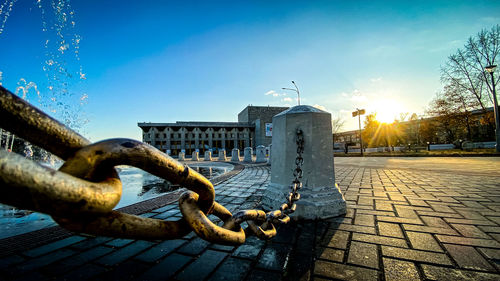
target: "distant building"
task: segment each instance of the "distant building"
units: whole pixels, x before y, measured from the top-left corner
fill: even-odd
[[[400,145],[405,145],[408,143],[420,145],[424,145],[428,141],[431,143],[451,143],[465,137],[463,132],[458,132],[455,137],[456,139],[450,139],[449,135],[446,129],[441,126],[438,121],[438,117],[426,117],[408,121],[404,121],[400,123],[405,130],[404,134],[407,138],[405,143],[401,143]],[[478,109],[470,112],[470,126],[472,138],[470,141],[490,141],[495,139],[494,131],[494,127],[490,125],[481,123],[482,117],[493,112],[493,107],[489,107],[484,110]],[[352,130],[334,134],[334,148],[344,147],[345,145],[360,148],[360,143],[359,130]],[[435,127],[435,134],[431,137],[422,135],[421,125],[425,122]],[[364,146],[366,147],[368,141],[363,139]],[[454,130],[458,128],[450,128]]]
[[[221,149],[225,149],[229,154],[233,148],[237,148],[241,151],[246,147],[255,147],[259,145],[267,146],[271,144],[272,136],[272,117],[277,114],[289,108],[287,107],[253,106],[248,106],[238,114],[238,122],[196,122],[178,121],[174,123],[137,123],[143,133],[143,142],[147,143],[164,152],[170,151],[171,155],[175,155],[184,150],[187,155],[191,155],[193,151],[198,150],[202,155],[207,149],[215,152]]]

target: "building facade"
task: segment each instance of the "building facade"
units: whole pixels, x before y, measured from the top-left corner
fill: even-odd
[[[137,123],[142,130],[142,136],[143,142],[147,143],[166,153],[177,156],[179,152],[184,151],[187,155],[191,155],[195,151],[199,151],[201,155],[207,150],[217,153],[218,150],[223,149],[229,154],[233,148],[238,148],[241,152],[246,147],[255,147],[259,145],[268,146],[271,142],[272,137],[269,132],[272,127],[272,117],[289,108],[285,107],[255,106],[248,106],[238,114],[238,122],[192,122],[178,121],[174,123]]]

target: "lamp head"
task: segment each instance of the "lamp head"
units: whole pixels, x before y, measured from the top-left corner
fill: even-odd
[[[498,66],[496,65],[489,65],[485,67],[485,70],[490,73],[493,73],[494,72],[496,67]]]

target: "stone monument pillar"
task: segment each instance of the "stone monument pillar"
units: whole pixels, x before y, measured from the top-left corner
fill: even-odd
[[[212,161],[212,156],[211,158],[212,154],[211,151],[207,150],[208,151],[205,151],[204,157],[204,161]]]
[[[263,145],[258,145],[256,149],[256,163],[265,163],[267,161],[266,156],[266,147]]]
[[[232,152],[231,161],[234,162],[238,162],[240,161],[239,150],[240,149],[234,148],[233,147]]]
[[[192,154],[192,161],[199,161],[199,152],[197,151],[193,151]]]
[[[322,219],[346,214],[346,204],[338,186],[335,182],[331,120],[331,114],[313,107],[305,105],[299,105],[291,108],[273,117],[272,159],[271,168],[271,181],[262,199],[264,208],[277,209],[283,204],[291,189],[290,187],[294,179],[293,172],[296,167],[295,160],[297,156],[296,131],[300,128],[303,132],[304,142],[303,163],[302,167],[303,173],[302,181],[303,187],[299,191],[301,198],[296,203],[298,209],[290,216],[295,219]]]
[[[253,162],[252,155],[253,150],[252,149],[251,147],[246,147],[244,150],[244,158],[243,162],[245,162],[249,163]]]
[[[226,161],[226,151],[222,149],[220,151],[219,149],[218,156],[218,160],[221,161]]]

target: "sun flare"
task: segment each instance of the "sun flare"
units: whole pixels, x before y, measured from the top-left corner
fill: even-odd
[[[373,108],[372,111],[377,113],[376,114],[376,118],[379,122],[384,123],[391,123],[398,119],[400,113],[404,111],[402,107],[397,101],[390,99],[384,99],[378,101],[373,104]]]

